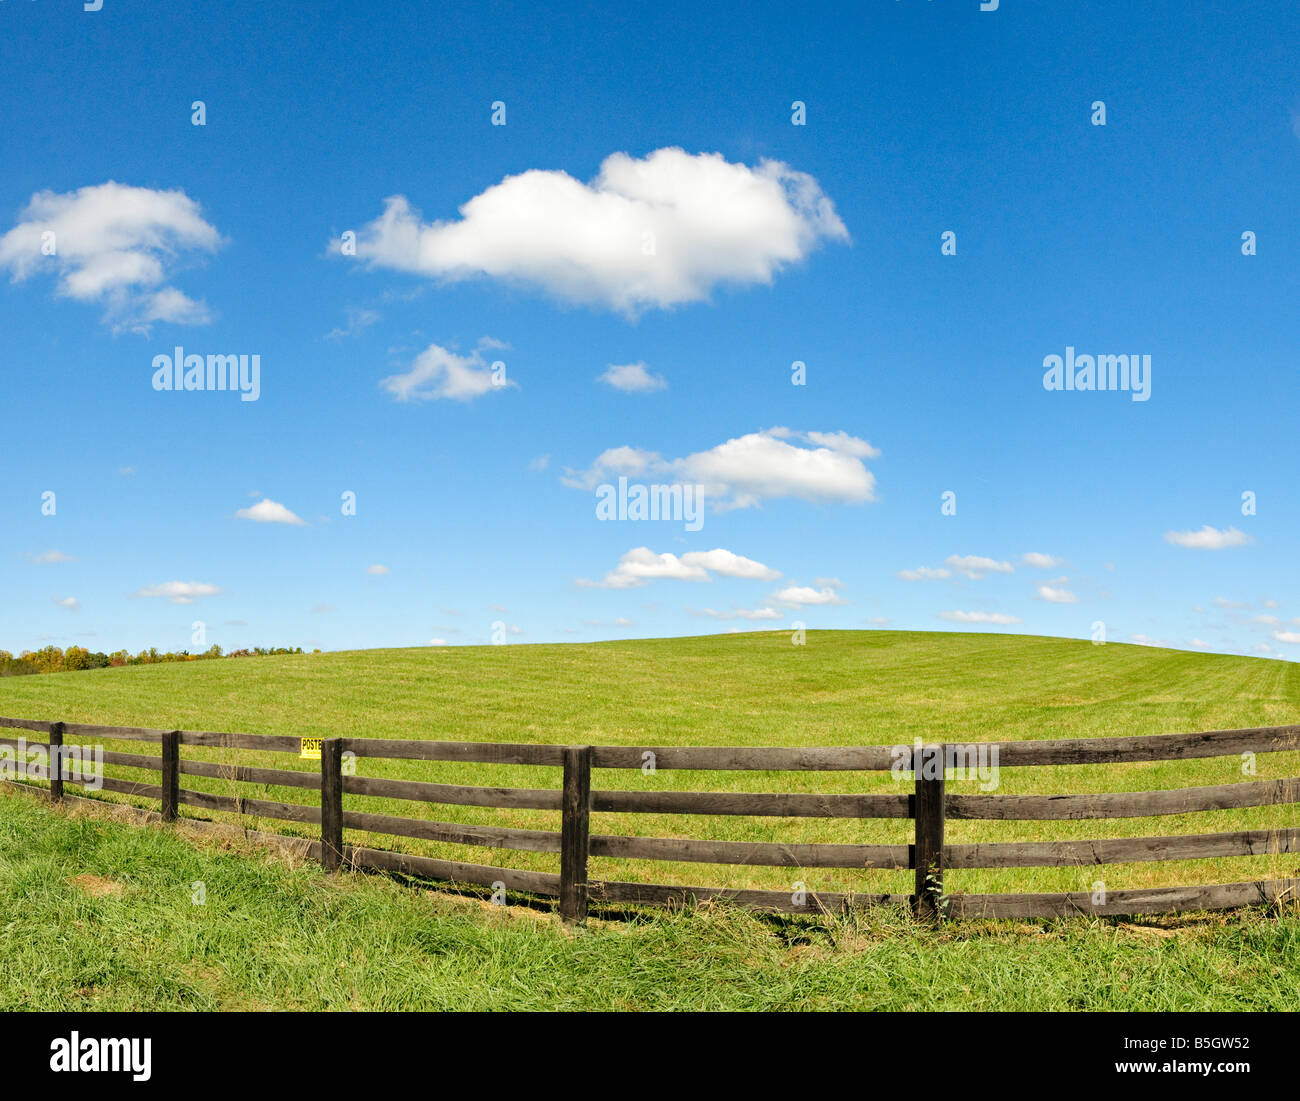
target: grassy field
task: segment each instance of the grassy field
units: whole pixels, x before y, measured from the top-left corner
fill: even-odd
[[[314,868],[198,847],[160,830],[91,821],[31,805],[29,796],[0,800],[0,916],[9,958],[25,961],[0,981],[0,1004],[75,1005],[77,979],[91,1005],[254,1005],[695,1007],[942,1006],[1162,1008],[1268,1006],[1297,985],[1299,916],[1252,915],[1127,924],[1115,921],[992,925],[919,933],[899,914],[874,914],[819,927],[720,910],[598,925],[574,941],[556,929],[551,916],[398,886],[372,876],[326,880]],[[0,680],[0,714],[41,719],[265,733],[645,745],[839,745],[1150,734],[1296,722],[1300,714],[1300,678],[1293,663],[1021,636],[884,632],[813,632],[800,648],[784,632],[619,643],[367,651],[111,669]],[[1300,857],[1289,855],[1076,868],[949,872],[949,892],[1113,889],[1300,875]],[[998,793],[1144,790],[1300,775],[1300,753],[1260,755],[1255,776],[1243,776],[1240,759],[1003,770]],[[739,840],[908,842],[910,822],[595,815],[592,831]],[[1108,822],[948,822],[950,842],[1131,836],[1300,825],[1294,805]],[[592,877],[787,890],[796,878],[817,890],[911,891],[910,872],[752,868],[593,859]],[[594,787],[727,790],[899,791],[890,774],[624,772],[596,772]],[[558,769],[360,759],[361,774],[459,783],[558,787]],[[348,808],[451,821],[558,829],[558,813],[445,807],[356,796]],[[556,871],[558,857],[443,845],[349,832],[349,840],[483,863]],[[314,763],[280,754],[187,750],[185,755],[312,770]],[[239,784],[239,794],[310,802],[303,790]],[[314,828],[244,818],[246,826],[308,836]],[[186,776],[186,786],[235,794],[234,783]],[[52,948],[68,923],[83,931],[61,957]],[[75,885],[82,874],[118,884],[101,895]],[[188,884],[209,883],[209,907],[192,906]],[[136,770],[109,767],[110,775],[148,779]],[[52,939],[24,947],[32,927]]]
[[[619,643],[391,650],[226,660],[0,679],[0,715],[117,724],[318,736],[338,735],[594,744],[839,745],[1146,734],[1290,723],[1300,718],[1300,666],[1274,661],[1032,637],[950,633],[814,632],[797,648],[784,632]],[[949,875],[950,892],[1090,890],[1099,878],[1111,889],[1295,875],[1300,860],[1286,855],[1081,868],[959,871]],[[1300,753],[1260,755],[1255,777],[1243,776],[1237,757],[1113,766],[1006,769],[999,794],[1146,790],[1300,775]],[[912,839],[910,822],[597,814],[593,832],[761,841],[905,843]],[[1300,807],[1281,806],[1104,822],[949,822],[950,842],[1116,837],[1300,825]],[[909,892],[908,872],[744,868],[595,859],[593,877],[785,890],[798,878],[812,891]],[[901,783],[889,774],[604,771],[593,776],[594,787],[705,790],[899,791]],[[360,774],[441,782],[534,787],[559,786],[558,769],[362,759]],[[558,830],[558,813],[438,806],[350,795],[347,808],[448,821]],[[352,834],[349,839],[474,862],[556,871],[559,858]],[[281,754],[187,750],[194,757],[309,769],[316,765]],[[300,790],[239,784],[237,793],[295,802],[311,800]],[[185,786],[235,795],[235,783],[186,776]],[[257,828],[310,835],[314,827],[244,820]],[[146,780],[149,774],[110,765],[108,774]],[[109,746],[139,753],[139,742]],[[951,790],[978,791],[971,780]]]

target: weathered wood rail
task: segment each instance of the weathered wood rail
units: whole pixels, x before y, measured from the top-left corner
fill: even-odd
[[[946,792],[946,769],[970,760],[996,761],[996,768],[1161,761],[1300,750],[1300,725],[1137,737],[1019,741],[962,745],[783,748],[574,746],[352,738],[322,739],[319,773],[184,759],[182,746],[299,754],[304,741],[288,736],[121,727],[0,717],[0,727],[46,735],[46,741],[21,743],[46,752],[49,768],[23,760],[13,767],[18,778],[47,780],[51,801],[63,800],[65,784],[158,800],[163,820],[176,820],[181,806],[320,825],[320,840],[306,847],[329,871],[347,865],[556,897],[565,921],[584,921],[590,903],[663,905],[717,899],[787,913],[833,911],[880,904],[908,904],[921,917],[1042,917],[1074,914],[1113,915],[1228,908],[1300,897],[1300,878],[1093,893],[1017,894],[944,894],[944,869],[1058,867],[1300,852],[1300,828],[1073,841],[946,844],[943,830],[947,819],[1052,820],[1146,817],[1300,802],[1300,777],[1168,790],[1055,795],[958,794]],[[912,819],[915,831],[913,844],[791,844],[604,835],[591,832],[591,815],[608,813]],[[588,880],[587,861],[592,856],[741,866],[915,870],[915,888],[911,895],[783,892]],[[641,769],[649,758],[656,770],[897,771],[902,753],[915,786],[911,792],[855,794],[592,790],[592,769]],[[560,789],[455,785],[359,776],[343,764],[367,758],[558,767],[563,771]],[[446,805],[560,811],[561,831],[439,822],[343,809],[344,794]],[[468,863],[346,844],[344,830],[495,849],[560,854],[559,874]],[[157,743],[159,755],[101,751],[103,763],[156,772],[158,785],[87,775],[72,757],[70,738]],[[203,793],[182,787],[185,775],[319,791],[316,805]],[[0,737],[0,746],[17,749],[18,741]]]

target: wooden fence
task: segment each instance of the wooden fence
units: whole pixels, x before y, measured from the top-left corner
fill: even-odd
[[[592,790],[592,769],[641,769],[649,753],[657,770],[888,771],[896,766],[898,747],[775,748],[572,746],[351,738],[322,739],[319,773],[184,759],[180,747],[210,747],[300,754],[304,741],[297,737],[135,728],[0,718],[0,727],[44,733],[51,769],[20,761],[17,775],[48,780],[51,801],[61,800],[65,785],[96,786],[69,756],[65,737],[158,743],[160,756],[103,751],[102,762],[160,773],[159,785],[100,777],[104,791],[157,799],[164,820],[175,820],[182,806],[320,825],[320,839],[305,848],[330,871],[348,865],[556,897],[566,922],[584,921],[590,903],[662,905],[715,898],[789,914],[893,903],[910,905],[921,918],[1115,915],[1226,908],[1300,897],[1300,878],[1108,892],[1100,902],[1087,892],[1039,894],[944,894],[944,869],[1080,866],[1300,852],[1300,829],[1265,829],[1203,834],[1071,841],[946,844],[946,819],[1046,820],[1142,817],[1300,802],[1300,778],[1141,792],[1050,795],[955,794],[945,790],[949,746],[926,745],[911,762],[915,790],[897,793],[847,794]],[[847,818],[908,818],[916,823],[912,844],[788,844],[601,835],[589,831],[592,812]],[[959,747],[1005,767],[1146,762],[1300,750],[1300,725],[1155,736],[999,742]],[[587,880],[588,856],[752,866],[916,870],[912,895],[780,892]],[[343,767],[347,756],[373,758],[561,767],[561,790],[452,785],[358,776]],[[561,832],[438,822],[343,810],[344,794],[464,806],[561,811]],[[465,863],[343,844],[344,828],[445,843],[560,855],[560,874]],[[318,806],[192,792],[180,785],[186,775],[319,790]]]

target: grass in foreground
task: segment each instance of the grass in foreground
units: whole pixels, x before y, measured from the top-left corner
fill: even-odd
[[[30,795],[0,792],[0,1011],[181,1009],[568,1010],[934,1010],[1293,1010],[1300,973],[1300,912],[1295,909],[1166,919],[977,923],[935,931],[915,927],[904,914],[882,911],[829,922],[767,918],[725,906],[592,924],[574,936],[549,915],[351,873],[330,879],[317,866],[229,843],[188,839],[170,828],[137,826],[72,809],[51,809]],[[200,882],[207,904],[191,901]]]

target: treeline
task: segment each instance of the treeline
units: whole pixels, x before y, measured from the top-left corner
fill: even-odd
[[[112,653],[93,652],[78,646],[71,646],[65,650],[55,646],[48,646],[36,651],[24,651],[16,657],[7,651],[0,650],[0,676],[8,676],[59,672],[101,668],[241,657],[302,654],[303,648],[260,647],[233,650],[226,654],[220,646],[214,645],[202,653],[176,652],[161,652],[155,647],[132,654],[125,650],[119,650]]]

